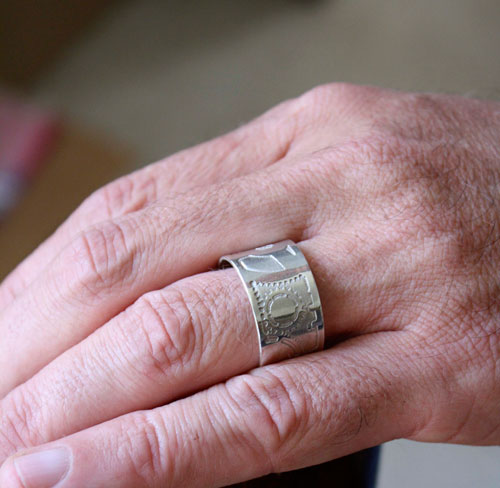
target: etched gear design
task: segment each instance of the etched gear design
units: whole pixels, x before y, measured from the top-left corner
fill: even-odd
[[[285,338],[290,338],[304,330],[309,330],[317,315],[309,310],[312,305],[312,299],[307,281],[303,275],[300,274],[292,278],[273,282],[259,282],[255,281],[251,283],[259,311],[259,326],[265,338],[265,343],[273,343]],[[306,303],[303,297],[310,297],[310,300]],[[297,288],[303,288],[301,294]]]

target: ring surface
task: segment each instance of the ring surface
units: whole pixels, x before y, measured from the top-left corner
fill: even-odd
[[[319,294],[313,275],[303,254],[293,241],[288,240],[247,251],[221,257],[219,261],[219,267],[234,266],[244,284],[250,300],[260,341],[260,366],[320,350],[324,347],[324,324]]]

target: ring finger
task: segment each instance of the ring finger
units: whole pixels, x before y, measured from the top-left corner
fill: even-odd
[[[184,279],[161,290],[148,293],[85,340],[59,357],[28,381],[11,392],[0,404],[0,431],[3,435],[0,445],[0,461],[21,447],[36,445],[64,436],[130,412],[147,409],[170,402],[247,371],[256,366],[259,358],[258,339],[250,304],[244,288],[233,269],[208,272]],[[347,323],[326,321],[326,334],[329,339],[368,332]],[[333,317],[339,309],[332,296],[333,287],[323,286],[321,290],[326,317]],[[312,263],[318,261],[318,239],[302,242],[300,246]],[[313,268],[318,283],[324,283],[330,272],[327,266]],[[353,323],[363,323],[354,316]]]
[[[184,277],[205,271],[215,264],[220,255],[236,251],[247,245],[254,247],[288,237],[299,241],[306,235],[315,211],[315,196],[306,192],[307,185],[290,163],[286,174],[279,168],[249,175],[203,191],[194,191],[163,202],[123,218],[103,223],[78,236],[58,257],[47,271],[0,315],[0,323],[6,325],[0,344],[0,397],[30,377],[57,356],[86,337],[145,293],[165,286]],[[274,207],[280,211],[270,212]]]

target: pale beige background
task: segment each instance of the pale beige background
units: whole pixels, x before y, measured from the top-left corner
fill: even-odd
[[[500,90],[500,0],[344,0],[340,1],[230,0],[145,0],[121,3],[100,20],[35,87],[34,99],[59,109],[77,120],[129,143],[136,149],[139,159],[125,171],[227,130],[255,116],[280,100],[296,95],[317,84],[337,80],[374,84],[401,89],[455,92],[498,97]],[[379,488],[414,487],[492,488],[500,486],[500,448],[477,448],[420,444],[397,441],[384,446]]]

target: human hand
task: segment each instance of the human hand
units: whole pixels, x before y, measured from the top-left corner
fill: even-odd
[[[1,487],[47,488],[65,476],[59,487],[222,486],[263,475],[319,463],[396,438],[484,445],[500,443],[500,284],[500,209],[498,204],[500,176],[500,104],[448,96],[408,94],[347,85],[327,85],[281,105],[237,131],[178,154],[106,186],[90,197],[61,228],[10,275],[0,289],[0,463]],[[233,269],[213,271],[219,256],[285,239],[296,241],[308,260],[321,293],[329,349],[258,369],[258,343],[248,298]]]

